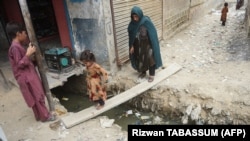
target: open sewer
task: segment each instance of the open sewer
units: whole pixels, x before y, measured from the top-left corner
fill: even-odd
[[[106,116],[110,119],[114,119],[114,124],[120,125],[119,126],[123,129],[121,130],[127,131],[127,125],[149,125],[153,124],[172,125],[177,125],[182,123],[179,121],[170,120],[169,118],[158,115],[155,115],[154,113],[137,109],[132,107],[128,103],[124,103],[120,105],[109,110],[105,112],[98,116]],[[95,104],[90,101],[89,100],[87,95],[71,93],[65,91],[59,88],[54,88],[53,90],[52,88],[52,93],[58,98],[61,104],[62,105],[66,108],[68,112],[77,112],[89,107]]]

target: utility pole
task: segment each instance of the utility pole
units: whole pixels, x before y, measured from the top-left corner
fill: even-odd
[[[36,47],[35,57],[40,75],[43,85],[44,91],[45,91],[49,106],[50,110],[51,111],[55,111],[55,107],[51,93],[51,92],[49,88],[48,81],[46,75],[46,74],[42,61],[42,57],[35,34],[33,26],[30,15],[28,7],[27,2],[26,0],[19,0],[19,3],[22,13],[26,27],[29,38],[29,39]]]

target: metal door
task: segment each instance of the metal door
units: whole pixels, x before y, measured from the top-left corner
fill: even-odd
[[[132,7],[136,5],[140,7],[143,11],[144,15],[149,16],[153,22],[157,29],[159,39],[162,39],[162,26],[163,28],[162,22],[163,16],[163,12],[162,8],[163,2],[162,0],[117,0],[111,0],[111,7],[113,12],[114,32],[115,39],[116,55],[117,65],[120,66],[129,60],[128,34],[127,29],[127,28],[130,21],[130,14]]]

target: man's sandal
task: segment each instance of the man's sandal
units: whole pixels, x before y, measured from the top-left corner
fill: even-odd
[[[57,115],[50,114],[50,115],[46,121],[55,121],[57,119],[56,116]]]

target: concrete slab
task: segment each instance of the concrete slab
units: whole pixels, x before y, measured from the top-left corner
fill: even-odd
[[[61,118],[62,123],[67,127],[65,128],[70,128],[74,126],[92,118],[119,105],[135,97],[154,86],[168,77],[174,74],[180,70],[181,70],[182,67],[179,64],[173,63],[166,68],[158,72],[154,79],[154,81],[150,83],[147,81],[146,80],[135,86],[122,93],[111,98],[107,100],[105,105],[102,109],[98,110],[96,110],[94,106],[92,106],[76,113],[71,113],[68,115]]]
[[[80,64],[78,64],[71,67],[74,67],[67,72],[63,72],[61,73],[59,72],[47,71],[46,74],[49,85],[50,90],[51,89],[56,87],[61,86],[66,82],[68,81],[68,78],[74,75],[79,76],[77,75],[83,74],[83,72],[85,69],[85,67]]]
[[[2,128],[1,127],[0,125],[0,141],[8,141]]]
[[[73,68],[71,69],[67,72],[60,72],[46,71],[46,73],[48,84],[50,89],[60,86],[63,86],[65,82],[67,82],[69,77],[73,76],[74,75],[78,76],[84,72],[85,68],[85,67],[80,64],[77,64],[71,67]],[[19,88],[19,86],[16,81],[14,77],[12,76],[9,80],[12,84]]]

